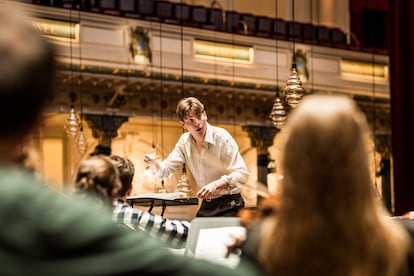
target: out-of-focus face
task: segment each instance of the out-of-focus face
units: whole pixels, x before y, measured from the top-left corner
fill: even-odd
[[[92,156],[85,159],[80,163],[76,176],[75,185],[75,191],[80,192],[91,192],[99,194],[107,199],[115,199],[119,197],[119,192],[122,186],[120,178],[116,168],[112,163],[109,158],[102,156]]]
[[[197,115],[194,111],[189,111],[183,121],[181,121],[182,127],[188,131],[189,131],[192,136],[197,140],[203,139],[205,135],[206,131],[207,119],[208,119],[205,111]]]

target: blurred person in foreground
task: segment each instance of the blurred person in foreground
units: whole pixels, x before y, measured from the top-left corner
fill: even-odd
[[[407,275],[413,272],[408,269],[413,265],[406,260],[412,261],[412,242],[406,230],[396,221],[392,219],[376,196],[374,190],[369,162],[370,147],[370,132],[365,116],[351,99],[344,96],[331,96],[313,95],[305,98],[289,116],[286,126],[281,133],[281,155],[279,171],[283,176],[281,187],[281,201],[274,206],[275,210],[263,219],[259,228],[260,234],[252,237],[258,244],[254,247],[245,246],[257,252],[244,252],[249,256],[256,255],[258,262],[267,275],[331,275],[388,276]]]
[[[70,200],[45,187],[44,183],[16,162],[20,156],[20,149],[26,142],[32,132],[37,130],[40,124],[42,111],[53,88],[56,67],[53,47],[33,28],[29,18],[14,5],[12,12],[5,2],[0,2],[0,106],[0,145],[0,219],[2,223],[0,231],[0,275],[130,275],[134,274],[153,275],[256,275],[249,265],[233,270],[204,261],[174,255],[160,247],[159,243],[136,231],[122,231],[106,212],[100,212],[90,206],[90,202],[80,199]]]
[[[176,248],[180,248],[185,244],[190,226],[190,222],[181,220],[167,219],[161,216],[152,214],[130,206],[127,202],[127,198],[130,194],[133,188],[133,184],[132,183],[135,172],[134,164],[127,158],[121,157],[113,154],[110,158],[112,162],[118,170],[121,182],[121,188],[119,192],[119,196],[113,201],[113,220],[119,223],[121,223],[133,229],[145,231],[167,243],[169,245]]]
[[[196,97],[189,97],[181,100],[177,105],[176,112],[179,118],[179,123],[187,132],[183,133],[176,144],[173,150],[166,159],[161,162],[152,154],[146,154],[144,158],[144,162],[151,167],[154,174],[159,178],[164,178],[170,175],[185,163],[187,164],[198,185],[197,197],[202,199],[202,203],[196,215],[198,217],[233,216],[237,216],[238,211],[244,207],[245,203],[241,193],[240,186],[247,183],[249,175],[247,167],[239,151],[237,143],[227,130],[209,124],[207,114],[202,103]]]

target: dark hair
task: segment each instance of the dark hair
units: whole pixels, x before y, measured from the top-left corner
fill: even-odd
[[[76,193],[85,193],[96,196],[106,201],[112,201],[117,195],[114,194],[114,189],[117,193],[121,187],[118,170],[107,156],[101,155],[96,155],[87,158],[81,161],[76,172],[75,183],[75,187]]]
[[[134,175],[135,172],[134,165],[128,158],[124,158],[117,155],[113,155],[109,157],[113,163],[118,170],[119,173],[122,186],[119,192],[120,197],[121,196],[125,196],[129,189],[131,188]]]
[[[17,136],[26,134],[38,120],[48,97],[51,93],[54,85],[56,65],[55,61],[54,50],[51,44],[34,29],[30,22],[29,18],[17,11],[12,12],[3,8],[0,12],[0,58],[0,133],[7,133],[8,135]]]

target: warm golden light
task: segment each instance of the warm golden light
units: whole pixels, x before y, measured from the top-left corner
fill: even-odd
[[[48,19],[37,18],[33,20],[33,24],[34,28],[43,33],[44,35],[58,38],[68,40],[78,41],[79,35],[79,24],[65,21],[54,20]]]
[[[384,81],[388,80],[388,66],[385,64],[373,64],[369,62],[365,62],[348,60],[341,60],[340,64],[341,72],[343,76],[363,78],[366,78],[371,81],[373,76],[374,77],[379,80],[384,80]]]
[[[230,44],[199,40],[194,40],[193,44],[195,57],[207,59],[212,59],[224,61],[228,61],[238,63],[253,63],[253,47],[247,46]]]

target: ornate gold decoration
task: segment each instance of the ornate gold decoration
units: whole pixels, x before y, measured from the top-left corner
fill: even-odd
[[[148,64],[152,62],[152,54],[149,43],[150,39],[148,34],[148,30],[144,30],[143,28],[139,27],[132,27],[131,29],[130,50],[132,57],[133,58],[135,62],[142,64]]]
[[[300,49],[297,49],[295,54],[297,71],[300,76],[306,78],[307,81],[309,78],[309,72],[307,62],[307,57],[305,52]]]

